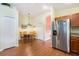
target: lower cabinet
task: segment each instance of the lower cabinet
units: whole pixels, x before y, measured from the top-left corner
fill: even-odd
[[[71,39],[71,51],[79,54],[79,37],[76,37],[72,36]]]

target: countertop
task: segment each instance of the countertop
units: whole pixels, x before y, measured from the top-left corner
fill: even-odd
[[[70,35],[72,36],[79,37],[79,35]]]

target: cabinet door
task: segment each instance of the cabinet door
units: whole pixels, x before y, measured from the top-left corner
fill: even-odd
[[[77,49],[79,54],[79,40],[78,40],[78,45],[77,44],[78,47]],[[78,38],[79,39],[79,38]]]
[[[75,14],[74,14],[70,16],[71,20],[71,26],[79,26],[79,13]]]
[[[71,40],[71,51],[77,53],[79,53],[79,39],[78,41],[79,38],[77,37],[72,37]]]
[[[71,40],[71,51],[76,52],[77,52],[77,41],[75,40]]]

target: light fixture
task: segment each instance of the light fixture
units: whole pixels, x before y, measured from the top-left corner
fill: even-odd
[[[28,20],[28,24],[26,25],[22,24],[21,27],[25,29],[29,27],[36,27],[32,25],[30,21],[31,21],[31,14],[29,13],[27,14]]]
[[[48,8],[48,6],[47,5],[43,5],[43,10],[47,10]]]
[[[28,22],[27,27],[36,27],[32,25],[34,24],[31,24],[30,20],[31,22],[31,15],[32,14],[28,13]]]

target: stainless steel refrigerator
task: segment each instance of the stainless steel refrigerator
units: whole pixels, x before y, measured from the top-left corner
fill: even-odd
[[[61,20],[53,21],[52,24],[52,47],[56,48],[69,53],[70,51],[70,23],[69,19],[65,19],[67,20]]]

